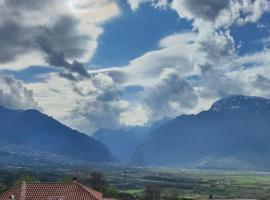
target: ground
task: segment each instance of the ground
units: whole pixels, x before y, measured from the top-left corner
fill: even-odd
[[[145,188],[153,188],[157,189],[163,194],[176,194],[181,199],[205,199],[210,197],[210,194],[213,199],[234,199],[238,198],[247,199],[270,199],[270,173],[266,172],[238,171],[233,172],[229,171],[198,170],[184,169],[160,168],[134,168],[112,167],[82,167],[65,170],[45,170],[47,169],[37,170],[25,169],[27,174],[34,176],[41,181],[47,182],[54,181],[66,181],[70,177],[80,177],[81,181],[87,184],[93,171],[98,171],[102,172],[109,185],[116,186],[120,191],[128,193],[134,196],[141,196],[144,194]],[[0,187],[3,191],[12,185],[11,179],[16,179],[22,171],[18,169],[8,169],[0,173]]]

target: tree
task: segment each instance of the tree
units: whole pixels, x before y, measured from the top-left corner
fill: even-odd
[[[160,200],[161,198],[160,199],[161,195],[161,189],[157,187],[146,187],[146,189],[144,191],[144,199],[147,200]]]
[[[101,192],[104,192],[107,186],[107,183],[102,173],[100,172],[95,172],[91,173],[91,184],[94,189]]]
[[[105,189],[104,193],[102,194],[106,197],[115,198],[119,198],[120,193],[118,189],[114,186],[107,186]]]
[[[178,200],[179,198],[179,190],[175,189],[170,189],[166,190],[164,193],[163,191],[162,198],[162,199],[167,200]]]
[[[0,173],[1,175],[2,173],[2,181],[1,181],[4,187],[3,186],[4,190],[5,190],[11,187],[15,181],[19,177],[17,173],[13,172],[5,171],[1,170]]]
[[[35,182],[39,182],[39,181],[36,177],[30,176],[22,176],[16,180],[15,181],[13,185],[15,186],[19,186],[20,185],[24,182],[31,182],[31,183]]]
[[[69,175],[65,175],[63,176],[58,180],[59,182],[70,183],[73,179],[73,177]]]

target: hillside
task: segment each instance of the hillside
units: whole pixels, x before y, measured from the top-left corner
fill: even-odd
[[[131,127],[123,129],[114,130],[106,129],[101,129],[94,133],[93,136],[96,139],[100,141],[106,145],[115,157],[119,160],[123,162],[127,162],[130,158],[134,152],[137,147],[147,140],[155,136],[151,134],[163,124],[167,121],[169,120],[167,118],[166,120],[162,120],[157,122],[150,126],[141,127],[139,126]]]
[[[66,162],[75,164],[80,161],[93,162],[100,162],[102,163],[115,161],[106,146],[94,139],[84,134],[74,130],[62,124],[50,117],[35,110],[10,110],[0,106],[0,154],[6,156],[1,156],[1,162],[10,160],[10,162],[18,163],[25,162],[28,164],[35,161],[56,162],[64,163]]]
[[[201,168],[240,169],[270,169],[270,148],[269,144],[270,138],[270,100],[258,97],[236,96],[231,96],[220,100],[213,104],[211,108],[196,115],[182,115],[172,120],[159,128],[155,132],[155,137],[145,142],[136,150],[131,159],[131,163],[142,166],[179,166]]]

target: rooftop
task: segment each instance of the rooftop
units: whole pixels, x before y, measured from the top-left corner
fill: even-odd
[[[24,183],[17,187],[11,189],[5,192],[0,196],[0,200],[9,200],[12,195],[14,196],[14,200],[106,200],[106,198],[103,198],[103,194],[77,182],[70,183]]]

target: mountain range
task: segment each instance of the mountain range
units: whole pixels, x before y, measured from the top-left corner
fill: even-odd
[[[100,163],[117,161],[111,154],[107,147],[100,142],[84,134],[70,128],[62,124],[56,120],[36,110],[13,110],[2,107],[0,107],[0,151],[1,157],[0,162],[26,163],[39,162],[51,162],[60,163],[79,164],[82,162],[96,162]]]
[[[169,121],[169,119],[165,119],[156,122],[151,125],[142,127],[142,126],[129,127],[124,129],[111,130],[109,129],[101,129],[94,133],[93,136],[96,139],[107,145],[111,152],[119,161],[123,163],[127,163],[134,152],[142,143],[148,140],[153,137],[154,137],[154,134],[155,130],[168,121]]]
[[[179,116],[174,119],[169,119],[150,127],[137,127],[120,130],[101,130],[95,133],[94,137],[107,145],[110,150],[118,159],[127,164],[139,166],[163,166],[216,169],[260,169],[258,170],[270,169],[270,147],[267,142],[270,141],[270,100],[264,98],[248,96],[234,95],[219,100],[212,105],[210,109],[194,115],[183,115]]]
[[[146,127],[133,127],[116,130],[102,129],[98,131],[91,137],[70,128],[50,117],[35,110],[12,110],[0,106],[0,163],[57,163],[74,165],[78,164],[101,163],[115,163],[119,161],[122,163],[137,166],[181,167],[211,169],[239,169],[270,170],[270,164],[270,115],[270,100],[258,97],[236,95],[221,99],[214,103],[210,109],[194,115],[182,115],[172,119],[166,119]]]
[[[177,166],[201,168],[228,169],[270,169],[270,100],[265,98],[241,96],[237,95],[224,98],[214,103],[210,109],[195,115],[182,115],[168,122],[156,130],[153,137],[139,146],[135,151],[130,160],[132,164],[143,166]]]

